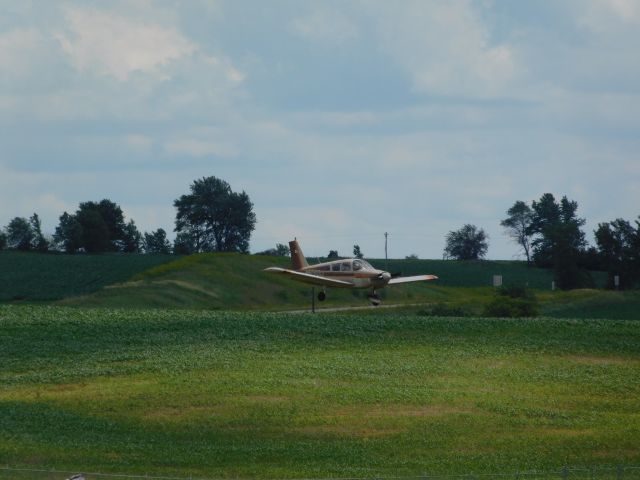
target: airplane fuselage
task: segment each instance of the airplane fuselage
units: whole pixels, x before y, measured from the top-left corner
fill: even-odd
[[[376,269],[367,262],[358,258],[344,259],[321,263],[304,267],[299,271],[320,277],[336,280],[344,282],[348,282],[348,284],[338,286],[338,288],[381,288],[386,285],[391,276],[388,272]]]

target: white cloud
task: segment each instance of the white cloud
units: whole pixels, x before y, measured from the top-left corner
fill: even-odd
[[[81,72],[91,72],[95,74],[109,76],[121,81],[127,81],[131,75],[137,72],[166,75],[161,68],[171,62],[194,53],[197,47],[174,28],[136,21],[118,14],[91,9],[79,8],[68,8],[65,17],[68,24],[69,32],[55,34],[64,51],[70,58],[75,69]]]
[[[230,138],[226,138],[228,132],[221,129],[210,127],[195,128],[185,133],[179,134],[165,143],[164,147],[165,151],[171,155],[185,155],[195,157],[213,156],[226,158],[238,156],[238,150]]]
[[[30,69],[32,59],[34,52],[38,50],[41,40],[41,36],[39,32],[32,28],[26,28],[24,29],[17,29],[6,32],[0,35],[0,70],[5,74],[9,73],[13,76],[27,73]]]
[[[293,32],[301,37],[311,41],[331,46],[337,46],[353,40],[357,38],[359,34],[356,25],[348,17],[338,10],[316,8],[313,12],[305,16],[300,17],[293,19],[291,27]]]
[[[381,48],[389,54],[395,62],[408,72],[415,90],[421,93],[465,96],[488,97],[502,95],[519,73],[519,68],[514,48],[506,44],[494,44],[491,40],[488,28],[475,10],[475,4],[468,0],[460,0],[455,2],[441,1],[430,2],[416,1],[407,1],[399,3],[381,3],[370,11],[381,35]]]
[[[593,0],[590,2],[578,2],[581,22],[588,27],[601,32],[614,29],[625,24],[632,26],[640,24],[640,3],[636,0]]]

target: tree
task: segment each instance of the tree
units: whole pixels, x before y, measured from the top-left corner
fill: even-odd
[[[29,221],[33,233],[32,248],[37,251],[42,252],[48,251],[49,247],[49,242],[44,236],[41,229],[41,222],[38,215],[35,213],[30,217]]]
[[[533,218],[528,232],[535,237],[532,243],[533,259],[538,266],[553,268],[558,287],[562,289],[569,289],[584,286],[589,286],[593,283],[587,272],[580,268],[580,262],[584,255],[586,244],[585,236],[581,229],[586,220],[577,216],[578,202],[568,200],[564,195],[558,204],[552,194],[546,192],[538,202],[532,201]]]
[[[185,195],[174,201],[174,205],[177,210],[174,230],[178,233],[181,246],[188,246],[191,253],[210,251],[235,251],[247,253],[251,234],[255,227],[256,219],[253,209],[253,205],[245,192],[237,193],[232,191],[229,183],[212,176],[196,180],[190,187],[191,194]]]
[[[450,231],[446,237],[446,245],[444,251],[445,258],[463,260],[478,260],[485,256],[488,249],[488,237],[483,229],[478,229],[475,225],[467,224],[457,231]]]
[[[505,229],[506,234],[522,247],[526,257],[528,266],[530,262],[531,235],[530,230],[533,219],[533,211],[524,201],[516,201],[512,207],[507,212],[508,217],[500,222]]]
[[[190,255],[198,252],[197,248],[196,240],[190,232],[181,232],[176,235],[173,247],[173,253],[179,255]]]
[[[334,260],[340,258],[337,250],[330,250],[328,255],[327,258],[327,259]]]
[[[7,241],[8,247],[17,250],[28,251],[32,249],[35,237],[31,223],[26,218],[18,217],[14,217],[6,227]]]
[[[81,246],[87,253],[102,253],[110,251],[115,251],[117,248],[114,242],[115,238],[114,239],[105,220],[98,209],[93,207],[93,202],[87,202],[80,205],[80,208],[75,216],[77,221],[81,228]]]
[[[77,212],[72,215],[66,212],[61,215],[54,237],[56,243],[69,253],[74,253],[82,250],[91,253],[100,253],[112,251],[137,251],[140,240],[140,235],[133,221],[125,224],[123,211],[117,204],[107,199],[97,202],[90,201],[80,203]]]
[[[355,258],[363,259],[363,255],[361,251],[360,246],[356,244],[356,245],[353,246],[353,254]]]
[[[126,253],[139,253],[140,251],[142,240],[142,236],[135,224],[134,220],[130,220],[124,227],[121,242],[119,246],[119,250]]]
[[[417,254],[413,253],[406,256],[405,257],[406,260],[417,260],[419,258]]]
[[[59,224],[56,228],[54,235],[54,243],[58,245],[58,247],[68,253],[73,253],[79,250],[82,244],[82,228],[75,216],[64,212],[59,219]]]
[[[153,232],[145,232],[142,241],[142,247],[144,252],[148,254],[169,254],[171,250],[171,245],[167,238],[165,229],[160,228]]]
[[[640,279],[640,223],[636,221],[636,229],[627,221],[619,218],[611,222],[601,223],[594,232],[599,254],[603,265],[608,273],[608,281],[607,286],[612,289],[615,285],[614,278],[617,274],[619,278],[619,288],[625,289],[630,288]]]

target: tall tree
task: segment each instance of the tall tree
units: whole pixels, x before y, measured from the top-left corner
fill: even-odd
[[[119,205],[107,199],[97,202],[90,201],[80,203],[77,211],[72,215],[65,212],[62,215],[54,236],[55,242],[70,254],[81,250],[91,253],[100,253],[114,251],[136,251],[140,241],[140,235],[132,220],[127,225],[124,220],[124,215]]]
[[[353,254],[355,258],[363,259],[363,254],[361,251],[360,246],[356,244],[356,245],[353,246]]]
[[[86,202],[81,204],[75,216],[77,221],[81,227],[81,245],[84,250],[89,253],[102,253],[110,251],[116,251],[117,248],[108,226],[99,209],[94,208],[94,202]]]
[[[446,237],[446,243],[444,251],[445,258],[463,260],[478,260],[485,256],[488,249],[488,237],[482,228],[478,229],[475,225],[466,224],[457,231],[450,231]]]
[[[531,240],[531,235],[530,230],[533,219],[533,210],[524,201],[516,201],[512,207],[507,212],[508,217],[501,221],[501,226],[505,227],[506,234],[522,247],[526,257],[528,266],[530,265],[531,257],[530,258]]]
[[[184,195],[174,201],[174,205],[177,210],[175,225],[175,230],[181,239],[181,245],[191,247],[192,252],[216,251],[236,251],[244,253],[248,252],[250,236],[255,227],[256,219],[253,209],[253,205],[245,192],[237,193],[232,191],[230,185],[223,180],[211,176],[196,180],[190,187],[190,194]]]
[[[553,267],[558,288],[569,289],[584,286],[589,286],[592,282],[587,272],[580,268],[580,260],[583,255],[587,244],[584,233],[580,228],[585,224],[585,220],[577,216],[578,202],[568,200],[564,195],[559,203],[551,193],[545,193],[538,202],[532,201],[533,217],[529,231],[535,237],[532,243],[533,257],[536,264],[542,267]]]
[[[14,249],[25,251],[30,251],[33,247],[33,242],[35,237],[31,223],[26,218],[20,217],[14,217],[9,223],[6,228],[7,240],[8,247]]]
[[[149,233],[145,232],[142,243],[144,252],[150,254],[169,254],[171,251],[171,245],[168,240],[164,229],[160,228],[155,231]]]
[[[74,215],[65,212],[60,216],[58,225],[56,228],[54,235],[54,241],[58,248],[63,250],[68,253],[74,253],[80,249],[82,245],[82,227]]]
[[[42,233],[40,217],[35,213],[28,219],[33,233],[32,247],[35,251],[44,252],[48,251],[49,247],[49,242]]]
[[[121,243],[119,247],[120,251],[127,253],[139,253],[141,249],[142,239],[142,235],[137,228],[135,224],[134,220],[131,219],[128,223],[126,223],[123,229]]]
[[[608,273],[608,288],[614,288],[614,276],[619,276],[619,287],[623,289],[632,287],[640,278],[640,223],[636,222],[636,229],[626,220],[620,218],[610,222],[600,223],[594,233],[601,260]]]

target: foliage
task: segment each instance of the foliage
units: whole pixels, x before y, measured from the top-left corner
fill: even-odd
[[[18,217],[14,217],[6,227],[8,248],[25,251],[31,250],[35,239],[35,235],[31,224],[26,218]]]
[[[362,252],[361,251],[360,246],[356,244],[356,245],[353,246],[353,252],[354,258],[358,258],[361,259],[364,257]]]
[[[406,256],[405,257],[406,260],[418,260],[419,258],[417,254],[413,253]]]
[[[281,257],[286,257],[290,256],[290,250],[288,246],[283,244],[277,243],[275,248],[268,249],[264,251],[255,253],[257,255],[261,255]]]
[[[508,217],[501,221],[501,225],[505,228],[507,235],[522,247],[526,257],[527,263],[530,264],[531,235],[531,226],[533,219],[533,211],[524,201],[516,201],[512,207],[507,212]]]
[[[142,242],[142,248],[145,253],[150,254],[167,254],[171,253],[171,245],[167,238],[166,231],[160,228],[152,232],[145,232]]]
[[[7,236],[5,232],[1,229],[0,230],[0,251],[5,249],[7,245]]]
[[[123,228],[123,233],[122,240],[119,246],[119,251],[126,253],[138,253],[141,251],[142,239],[142,235],[137,228],[134,221],[130,220]]]
[[[58,225],[56,228],[54,235],[54,241],[60,249],[68,253],[75,253],[80,249],[83,242],[83,234],[82,227],[75,216],[65,212],[60,216]]]
[[[65,212],[61,215],[54,236],[55,241],[66,253],[75,253],[81,251],[92,253],[99,253],[119,251],[126,252],[137,252],[139,249],[140,235],[132,219],[127,225],[124,220],[124,215],[120,206],[108,199],[104,199],[99,202],[88,201],[80,203],[77,211],[73,215]]]
[[[0,239],[0,250],[7,246],[12,249],[24,251],[32,251],[46,252],[49,248],[49,243],[42,233],[40,217],[35,213],[28,219],[20,217],[16,217],[10,221],[6,228],[6,234],[0,231],[0,235],[3,239]]]
[[[507,213],[511,216],[505,220],[501,224],[507,228],[513,238],[517,238],[524,249],[531,238],[532,256],[536,265],[541,267],[554,269],[555,280],[559,288],[566,289],[581,287],[589,287],[593,285],[593,281],[583,267],[582,263],[586,257],[586,242],[584,232],[580,229],[585,223],[584,219],[577,217],[578,202],[568,200],[564,195],[558,204],[552,193],[544,193],[538,201],[533,201],[530,210],[524,202],[518,201]]]
[[[478,260],[485,256],[488,249],[488,237],[483,229],[478,229],[475,225],[467,224],[457,231],[450,231],[446,237],[446,245],[444,251],[445,258],[461,260]]]
[[[516,285],[504,286],[496,290],[496,295],[484,308],[483,315],[489,317],[513,318],[532,317],[537,316],[538,312],[538,306],[536,297],[531,291],[522,286]]]
[[[179,235],[176,244],[182,249],[191,253],[220,251],[218,252],[235,252],[248,253],[250,234],[255,228],[256,218],[253,212],[253,205],[245,192],[237,193],[232,191],[230,185],[223,180],[211,176],[195,180],[190,187],[191,194],[182,196],[174,201],[174,205],[177,210],[175,224],[175,230]]]
[[[600,256],[604,267],[608,273],[608,288],[614,288],[614,276],[619,275],[619,288],[624,289],[632,287],[640,280],[640,222],[636,221],[636,229],[628,221],[619,218],[611,222],[600,223],[594,233]]]
[[[424,471],[434,475],[557,469],[558,465],[639,464],[637,399],[640,395],[640,323],[631,321],[530,319],[445,318],[395,315],[300,315],[158,310],[102,310],[1,306],[0,377],[0,463],[31,468],[138,473],[151,476],[209,478],[296,478],[424,476]]]
[[[328,256],[327,254],[327,259],[330,260],[335,260],[340,258],[337,250],[330,250]]]

